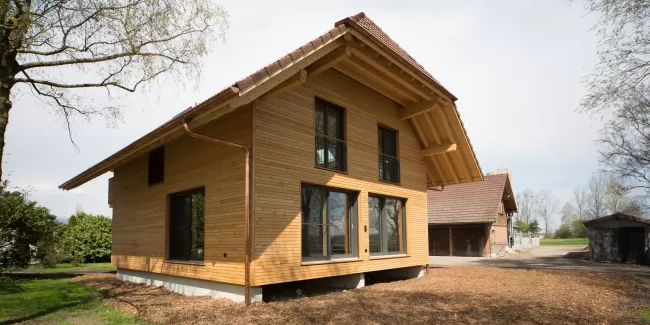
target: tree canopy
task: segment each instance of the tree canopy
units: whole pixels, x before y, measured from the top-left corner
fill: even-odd
[[[208,0],[3,0],[0,3],[0,104],[0,159],[3,155],[6,129],[9,121],[9,112],[13,106],[11,99],[16,86],[37,97],[61,116],[72,141],[71,121],[76,118],[90,119],[99,115],[111,121],[121,118],[121,107],[113,101],[98,101],[99,98],[111,98],[113,90],[132,92],[151,80],[164,76],[172,76],[175,80],[196,80],[201,72],[201,58],[208,53],[211,41],[224,38],[228,15],[222,7]],[[0,160],[0,180],[2,177],[2,161]]]

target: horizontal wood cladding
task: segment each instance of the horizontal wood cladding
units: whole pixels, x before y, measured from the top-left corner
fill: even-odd
[[[421,146],[410,124],[406,121],[400,120],[398,104],[335,70],[330,69],[317,76],[308,76],[307,82],[289,91],[255,101],[254,195],[253,208],[254,258],[252,269],[252,284],[260,285],[427,264],[428,259],[425,161],[420,154]],[[352,261],[303,265],[301,254],[301,183],[310,183],[359,191],[359,261]],[[369,255],[369,237],[363,226],[368,226],[368,193],[385,195],[409,199],[406,205],[407,217],[407,256],[382,259],[371,259]],[[315,96],[345,108],[345,130],[347,149],[347,173],[342,173],[316,168],[314,160],[314,102]],[[378,181],[378,124],[399,130],[399,150],[401,181],[400,185]]]
[[[116,169],[111,184],[113,215],[113,249],[112,263],[120,268],[153,272],[243,285],[244,275],[243,261],[244,257],[244,151],[219,145],[184,135],[165,144],[164,183],[148,187],[147,178],[148,154],[144,154],[133,161]],[[167,252],[167,223],[168,195],[199,187],[205,187],[204,231],[205,235],[205,260],[203,265],[164,263]],[[253,142],[253,121],[252,104],[201,127],[195,132],[252,147]]]

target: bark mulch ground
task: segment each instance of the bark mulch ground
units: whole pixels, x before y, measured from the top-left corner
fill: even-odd
[[[640,279],[601,273],[558,270],[518,269],[466,266],[430,269],[424,278],[376,284],[362,289],[334,292],[307,297],[254,304],[247,308],[241,304],[204,297],[188,297],[169,292],[165,289],[117,281],[112,274],[94,274],[77,277],[73,281],[103,289],[105,294],[105,303],[110,307],[118,308],[153,322],[167,324],[414,324],[634,324],[641,323],[640,309],[650,307],[650,285]]]

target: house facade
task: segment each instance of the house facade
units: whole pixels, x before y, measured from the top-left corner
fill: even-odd
[[[454,103],[456,99],[363,13],[336,22],[335,28],[196,106],[190,107],[154,131],[60,186],[68,191],[108,171],[115,173],[109,182],[109,202],[113,210],[113,240],[112,263],[118,268],[117,279],[161,285],[185,294],[223,297],[248,303],[261,300],[264,286],[284,282],[333,277],[351,287],[363,286],[365,272],[386,271],[404,277],[420,276],[427,261],[427,187],[481,181],[482,174]]]
[[[441,189],[433,189],[428,191],[429,255],[434,256],[497,256],[505,253],[507,247],[511,247],[512,229],[512,216],[517,210],[514,194],[512,189],[510,173],[506,170],[501,170],[495,173],[486,175],[483,181],[467,184],[454,185]]]

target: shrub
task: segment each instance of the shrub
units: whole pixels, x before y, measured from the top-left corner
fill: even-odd
[[[561,238],[563,239],[566,238],[572,238],[573,236],[572,230],[570,225],[567,223],[563,223],[555,232],[554,238]]]
[[[62,235],[61,244],[64,253],[63,258],[74,264],[80,264],[84,262],[106,262],[110,261],[111,251],[111,219],[98,215],[87,214],[83,212],[79,212],[71,217],[70,221]]]

